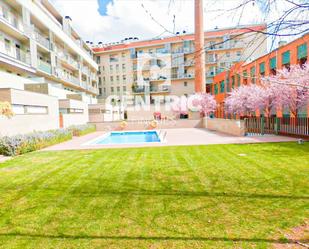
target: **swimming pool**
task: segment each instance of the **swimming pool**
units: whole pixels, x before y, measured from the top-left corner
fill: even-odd
[[[95,145],[114,144],[129,144],[144,143],[161,142],[161,141],[157,132],[155,131],[134,131],[130,132],[112,132],[100,138],[99,138],[89,144]]]

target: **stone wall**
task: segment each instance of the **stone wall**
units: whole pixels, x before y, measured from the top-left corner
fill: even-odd
[[[232,135],[239,136],[244,136],[245,134],[245,124],[243,120],[232,120],[228,119],[210,118],[204,118],[203,121],[203,127],[209,130],[216,131]]]

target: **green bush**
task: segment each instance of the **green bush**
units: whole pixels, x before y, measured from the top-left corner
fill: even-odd
[[[14,156],[19,155],[33,151],[37,150],[59,143],[72,139],[72,134],[71,130],[65,129],[57,129],[59,130],[54,130],[42,132],[34,132],[29,134],[21,135],[0,137],[0,154],[7,156]]]
[[[69,127],[69,130],[71,130],[74,137],[75,136],[82,136],[96,131],[96,126],[91,124],[84,124],[86,125],[81,125],[73,126]]]

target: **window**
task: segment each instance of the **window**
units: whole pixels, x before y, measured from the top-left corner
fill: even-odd
[[[111,87],[111,93],[115,92],[114,91],[114,87]]]
[[[117,89],[117,92],[120,92],[120,87],[118,85]]]
[[[110,76],[110,81],[113,82],[113,76]]]
[[[237,75],[237,85],[240,86],[241,82],[241,77],[238,73]]]
[[[282,65],[289,65],[290,63],[290,51],[285,51],[287,52],[282,53]]]
[[[225,89],[225,84],[224,80],[220,82],[220,93],[224,93]]]
[[[248,75],[247,71],[243,71],[243,84],[245,84],[245,86],[248,82]]]
[[[103,92],[106,93],[106,88],[103,88]]]
[[[215,84],[214,88],[214,92],[216,96],[218,93],[218,84]]]
[[[106,79],[104,75],[103,80],[104,84],[106,80]]]
[[[302,63],[300,64],[304,64],[306,62],[308,54],[307,47],[307,43],[305,43],[297,47],[297,59]]]
[[[125,53],[122,53],[122,58],[125,58],[126,57]]]
[[[11,41],[7,39],[5,39],[5,48],[7,52],[11,52]]]
[[[226,57],[230,57],[230,52],[226,52]]]
[[[120,71],[119,70],[119,64],[116,64],[116,72]]]
[[[119,82],[120,77],[119,76],[118,74],[116,77],[117,82]]]
[[[123,90],[125,93],[126,90],[126,86],[123,86]]]
[[[122,64],[122,70],[125,70],[126,69],[126,65],[124,64]]]
[[[122,77],[123,81],[126,81],[126,75],[123,75]]]
[[[21,105],[17,105],[13,104],[12,107],[12,109],[15,115],[30,114],[47,114],[48,112],[48,107],[46,106],[39,106]]]
[[[260,75],[263,76],[265,75],[265,62],[263,62],[259,64],[259,67]]]
[[[100,63],[101,59],[100,61],[100,56],[97,56],[96,59],[97,64],[101,64]]]
[[[68,113],[73,113],[80,114],[84,112],[84,110],[82,109],[69,108],[68,111]]]
[[[102,90],[103,89],[99,88],[99,95],[102,95]]]
[[[105,70],[105,67],[103,65],[102,67],[102,72],[106,71]]]
[[[239,58],[241,55],[241,51],[237,51],[236,54]]]
[[[113,65],[110,65],[110,70],[112,73],[113,69]]]
[[[232,89],[236,88],[235,87],[235,76],[230,77],[232,78]]]
[[[117,55],[111,55],[109,56],[110,58],[109,57],[110,62],[118,62],[118,60]]]
[[[12,110],[15,115],[18,115],[25,114],[25,110],[24,105],[17,105],[13,104],[12,106]]]
[[[187,87],[187,82],[184,82],[184,86]]]
[[[276,57],[272,57],[269,62],[270,66],[271,75],[272,73],[273,75],[276,74],[277,61]]]
[[[254,85],[255,83],[255,67],[251,67],[250,72],[251,81]]]

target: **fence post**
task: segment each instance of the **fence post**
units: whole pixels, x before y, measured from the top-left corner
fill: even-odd
[[[261,117],[260,122],[262,123],[260,124],[261,130],[261,135],[264,135],[264,129],[265,125],[264,121],[264,117]]]
[[[280,134],[279,133],[279,122],[277,121],[279,121],[277,117],[275,117],[275,125],[274,130],[276,135]]]

